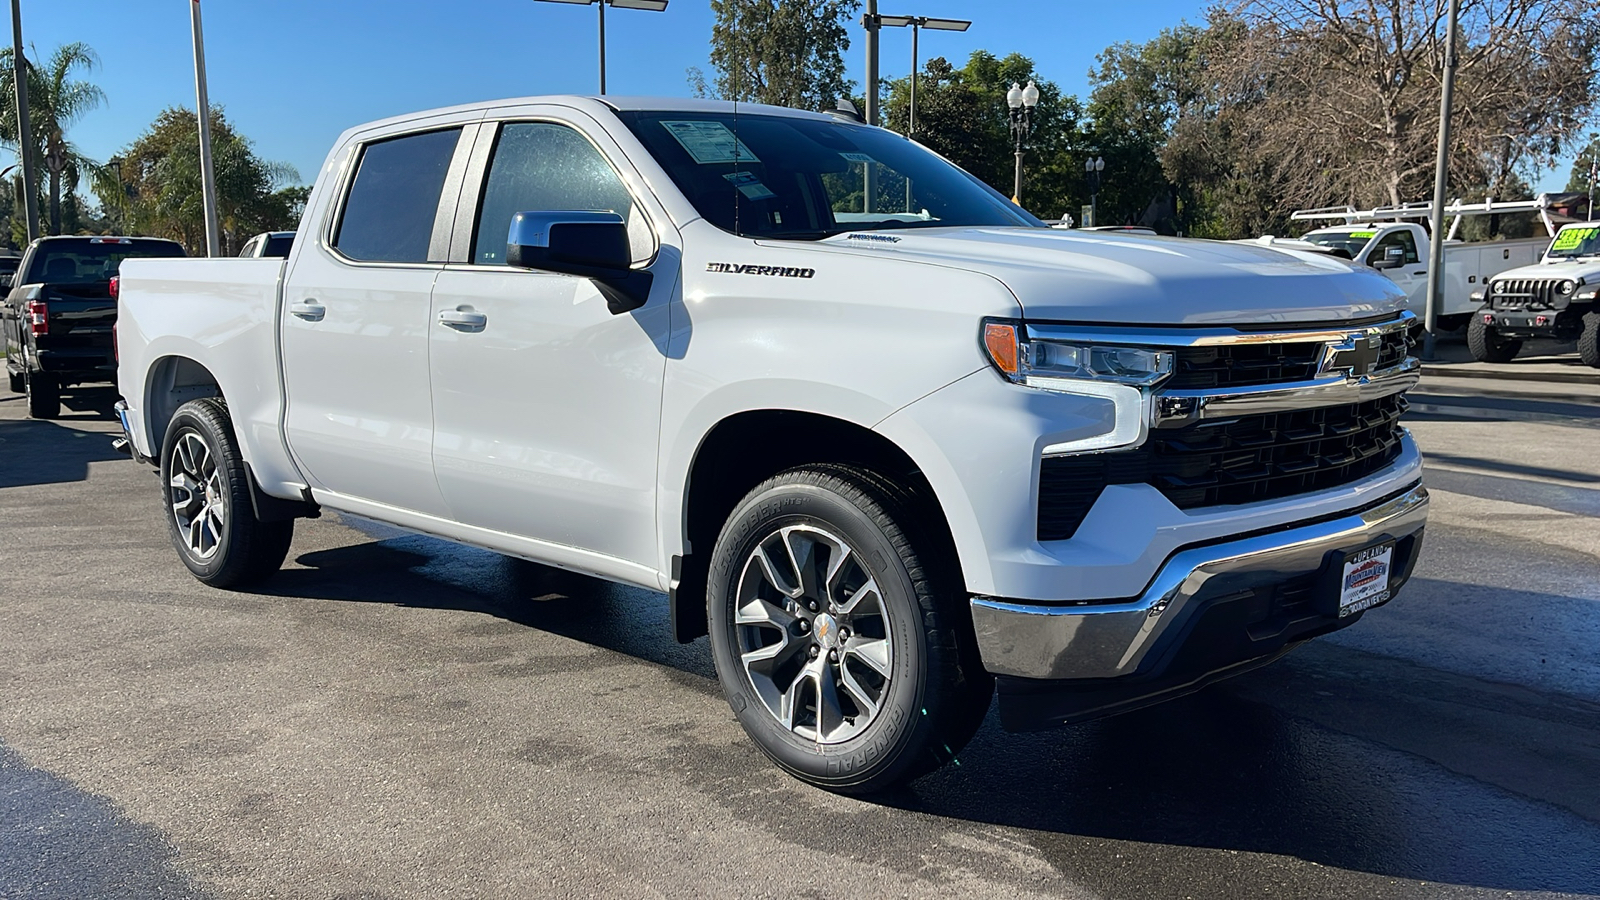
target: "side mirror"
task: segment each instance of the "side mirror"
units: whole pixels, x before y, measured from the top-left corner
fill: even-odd
[[[573,275],[592,279],[605,297],[611,314],[621,314],[643,306],[647,299],[652,279],[650,272],[633,269],[627,227],[623,217],[611,211],[527,211],[513,215],[508,234],[506,259],[509,266]]]
[[[1404,248],[1397,246],[1390,246],[1385,248],[1383,258],[1372,260],[1370,264],[1372,268],[1380,270],[1396,269],[1405,265],[1404,259],[1405,253]]]

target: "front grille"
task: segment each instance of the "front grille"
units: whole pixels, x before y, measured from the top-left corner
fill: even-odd
[[[1240,344],[1175,348],[1174,373],[1163,385],[1164,390],[1203,390],[1280,384],[1311,380],[1316,377],[1327,344],[1318,342]],[[1379,358],[1373,368],[1381,370],[1400,364],[1408,354],[1410,343],[1405,330],[1395,329],[1383,334]]]
[[[1553,308],[1557,292],[1558,280],[1541,279],[1507,279],[1494,282],[1492,286],[1491,305],[1493,309],[1512,311]]]
[[[1072,537],[1105,485],[1147,483],[1159,489],[1175,506],[1184,509],[1265,501],[1333,487],[1360,479],[1389,465],[1401,452],[1401,428],[1398,422],[1408,406],[1403,396],[1395,395],[1362,403],[1198,422],[1182,428],[1153,430],[1147,443],[1137,449],[1100,454],[1046,458],[1042,461],[1037,532],[1039,540],[1060,540]]]

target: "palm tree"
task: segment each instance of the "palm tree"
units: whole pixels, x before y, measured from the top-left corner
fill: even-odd
[[[95,181],[116,177],[101,165],[81,154],[65,135],[66,130],[86,113],[105,102],[105,94],[97,85],[73,78],[75,71],[91,72],[99,63],[98,56],[87,44],[75,42],[57,47],[43,68],[25,60],[34,155],[49,173],[49,234],[61,233],[61,192],[75,193],[81,176],[86,175]],[[14,81],[16,69],[11,48],[0,48],[0,141],[16,148],[18,144]]]

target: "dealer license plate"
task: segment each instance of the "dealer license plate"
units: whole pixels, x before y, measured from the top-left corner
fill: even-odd
[[[1344,558],[1341,576],[1338,616],[1342,618],[1382,604],[1391,598],[1391,574],[1395,545],[1393,541],[1387,541],[1350,554]]]

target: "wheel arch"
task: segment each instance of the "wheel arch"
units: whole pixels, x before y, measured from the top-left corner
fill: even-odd
[[[152,452],[158,454],[163,443],[168,425],[179,407],[188,401],[205,397],[218,397],[227,402],[218,379],[204,364],[188,356],[168,353],[152,362],[145,377],[143,412]]]
[[[838,464],[860,466],[894,481],[911,495],[928,539],[938,544],[934,552],[955,567],[955,578],[961,578],[951,530],[937,495],[915,460],[892,440],[859,423],[817,412],[778,408],[739,411],[720,419],[702,438],[693,455],[682,489],[681,522],[685,554],[672,557],[670,605],[673,636],[685,643],[706,633],[706,574],[718,534],[734,506],[759,483],[780,472],[807,464]]]

